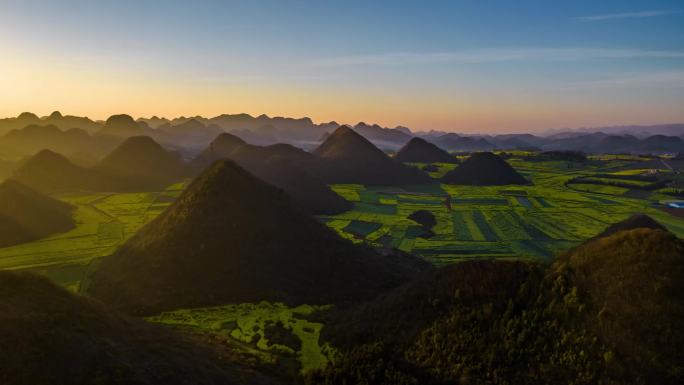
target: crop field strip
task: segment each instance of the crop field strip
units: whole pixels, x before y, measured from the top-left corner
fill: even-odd
[[[101,257],[110,254],[126,239],[132,235],[141,227],[163,211],[175,198],[185,186],[185,182],[171,187],[165,191],[144,193],[76,193],[59,195],[58,198],[75,206],[74,217],[77,226],[69,231],[32,242],[0,249],[0,269],[29,269],[38,271],[73,289],[78,289],[78,283],[88,269],[89,264]]]
[[[333,189],[344,195],[358,197],[354,211],[326,218],[327,223],[342,235],[355,241],[393,246],[422,256],[438,264],[449,263],[460,259],[478,256],[491,256],[500,258],[519,257],[547,258],[597,234],[610,224],[624,219],[635,212],[644,212],[656,218],[677,234],[684,234],[684,222],[652,207],[652,201],[623,195],[628,189],[619,190],[614,186],[595,184],[591,191],[567,187],[567,182],[578,177],[589,177],[595,174],[605,175],[607,169],[620,169],[619,173],[632,174],[622,169],[630,165],[629,161],[620,160],[614,165],[569,166],[566,162],[530,162],[511,158],[510,163],[533,179],[533,184],[528,186],[461,186],[437,184],[414,190],[410,186],[377,188],[357,185],[333,185]],[[405,217],[418,210],[430,210],[435,216],[437,223],[433,229],[434,236],[428,238],[414,237],[418,232],[409,231],[414,223]],[[380,226],[364,238],[351,236],[343,231],[345,226],[335,225],[338,220],[377,222]],[[446,194],[450,195],[452,211],[446,210]],[[395,206],[393,210],[385,206]]]
[[[613,179],[608,172],[616,174],[616,179],[631,178],[640,174],[627,168],[635,165],[623,159],[600,165],[570,166],[565,162],[530,162],[513,158],[508,161],[534,181],[529,186],[460,186],[435,183],[429,185],[368,187],[356,184],[331,185],[332,190],[355,204],[353,210],[335,216],[320,216],[320,220],[346,238],[356,242],[368,242],[377,246],[394,247],[420,255],[438,264],[479,256],[547,258],[557,251],[574,245],[593,236],[610,224],[619,221],[636,212],[648,213],[679,235],[684,234],[684,221],[651,206],[654,201],[668,197],[657,192],[630,195],[628,189],[604,184],[568,184],[573,178],[600,175],[600,179]],[[0,249],[0,268],[22,269],[27,268],[40,269],[57,277],[69,277],[73,275],[72,267],[85,271],[90,262],[110,253],[128,237],[166,208],[185,187],[187,180],[160,192],[121,194],[71,194],[58,197],[76,206],[75,216],[77,227],[68,232],[25,244]],[[433,212],[437,223],[432,230],[433,236],[424,239],[425,231],[407,217],[418,209]],[[447,196],[451,197],[451,211],[447,207]],[[452,170],[455,165],[438,165]]]

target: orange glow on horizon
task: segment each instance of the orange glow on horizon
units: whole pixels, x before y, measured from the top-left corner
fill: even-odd
[[[0,116],[9,117],[28,111],[44,116],[57,109],[65,114],[77,115],[102,120],[113,114],[124,113],[137,117],[157,116],[171,118],[182,116],[200,116],[211,117],[226,113],[248,113],[255,116],[266,114],[270,116],[309,117],[317,123],[333,121],[346,124],[355,124],[361,121],[391,127],[402,125],[418,131],[433,129],[458,132],[499,133],[510,132],[531,132],[550,128],[626,124],[652,124],[676,122],[682,118],[664,108],[660,111],[633,108],[629,105],[614,107],[577,102],[564,104],[554,100],[492,95],[446,94],[442,91],[399,92],[375,88],[366,89],[350,86],[325,87],[284,82],[243,81],[233,83],[198,81],[162,72],[152,74],[114,66],[103,68],[88,62],[49,60],[45,56],[30,57],[10,52],[0,63]]]

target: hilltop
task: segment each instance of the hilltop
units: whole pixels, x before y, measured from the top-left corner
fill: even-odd
[[[111,177],[122,181],[122,189],[126,184],[135,190],[151,190],[162,189],[167,186],[182,179],[187,173],[186,166],[178,154],[168,151],[148,136],[133,136],[126,139],[96,166],[95,170]]]
[[[377,146],[384,149],[395,150],[407,144],[412,138],[411,132],[406,128],[384,128],[376,124],[369,125],[363,122],[361,122],[353,127],[354,131],[360,134]]]
[[[183,162],[179,155],[166,150],[148,136],[127,138],[105,158],[93,167],[80,167],[64,156],[49,150],[43,150],[19,164],[14,170],[13,178],[39,191],[48,193],[83,190],[90,191],[146,191],[162,189],[171,184],[179,181],[188,175],[187,165]]]
[[[467,185],[480,185],[484,186],[489,185],[529,184],[529,182],[510,166],[507,162],[491,152],[482,152],[473,154],[456,168],[448,172],[442,179],[443,183]]]
[[[433,163],[458,163],[457,159],[446,151],[433,144],[428,142],[424,139],[415,137],[409,141],[406,145],[401,148],[394,157],[397,161],[404,162]]]
[[[70,154],[81,152],[97,153],[100,147],[87,132],[78,128],[74,128],[64,131],[54,125],[29,125],[21,129],[15,129],[10,131],[5,135],[0,138],[0,150],[4,157],[10,157],[19,158],[28,154],[33,154],[43,149],[49,149],[56,152]]]
[[[623,221],[615,223],[609,226],[602,232],[593,238],[591,239],[605,238],[621,231],[643,228],[667,231],[667,229],[662,225],[649,216],[644,214],[634,214]]]
[[[350,210],[353,205],[333,191],[314,174],[320,167],[320,161],[310,154],[302,150],[286,144],[279,144],[262,147],[248,144],[234,135],[225,133],[220,135],[190,163],[195,173],[199,173],[208,167],[214,162],[221,159],[231,159],[244,168],[262,180],[284,190],[293,200],[296,204],[315,214],[334,214]]]
[[[101,127],[99,123],[92,120],[86,117],[73,116],[69,115],[63,115],[58,111],[54,111],[48,116],[40,118],[36,114],[29,112],[24,112],[15,117],[0,119],[0,135],[4,134],[12,130],[20,130],[30,125],[39,125],[37,126],[53,125],[62,130],[67,130],[75,128],[82,130],[90,134],[95,132]]]
[[[49,150],[42,150],[19,165],[15,170],[13,174],[13,178],[30,187],[38,191],[46,193],[79,190],[94,190],[99,187],[105,190],[111,190],[113,186],[112,183],[89,169],[78,166],[62,155]]]
[[[72,294],[41,277],[28,273],[0,271],[0,345],[3,349],[0,355],[0,382],[9,385],[32,384],[141,384],[274,384],[278,382],[230,358],[211,347],[162,327],[124,316],[96,301]]]
[[[550,266],[521,261],[475,260],[462,262],[424,273],[421,277],[362,306],[330,314],[323,332],[327,339],[342,350],[341,358],[324,370],[309,376],[310,384],[356,383],[372,377],[374,384],[438,384],[451,383],[506,384],[591,384],[602,383],[643,384],[647,383],[678,384],[682,381],[684,330],[680,324],[684,311],[684,243],[671,234],[660,230],[641,228],[619,232],[591,242],[562,255]]]
[[[192,160],[191,164],[193,169],[197,171],[202,171],[216,161],[225,158],[229,158],[235,149],[247,144],[244,140],[237,136],[227,133],[221,133],[213,139],[205,149]]]
[[[200,151],[210,143],[215,137],[224,132],[221,128],[212,124],[206,125],[196,119],[190,119],[184,122],[175,124],[167,123],[160,125],[155,130],[151,131],[155,138],[159,139],[162,143],[185,149],[196,151]]]
[[[149,127],[144,123],[136,122],[130,115],[122,114],[117,115],[113,115],[108,118],[101,129],[97,133],[97,135],[104,136],[124,137],[146,135],[145,128]]]
[[[55,233],[64,232],[75,226],[72,216],[73,206],[42,194],[25,186],[14,180],[8,180],[0,183],[0,247],[4,247],[39,239]]]
[[[312,154],[324,160],[329,168],[321,177],[329,183],[355,183],[371,185],[402,185],[430,183],[431,179],[428,175],[417,169],[404,165],[388,156],[365,138],[347,126],[339,126]]]
[[[290,304],[325,304],[372,297],[382,290],[398,285],[426,266],[414,258],[382,257],[371,250],[359,247],[339,237],[334,231],[293,207],[285,193],[259,180],[231,161],[224,160],[216,163],[196,179],[171,207],[143,228],[112,255],[104,258],[93,276],[87,292],[130,313],[149,314],[172,309],[230,303],[263,301],[280,301]]]

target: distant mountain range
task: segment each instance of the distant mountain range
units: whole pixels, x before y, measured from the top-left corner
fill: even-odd
[[[315,124],[310,118],[269,117],[264,114],[256,117],[246,114],[225,114],[210,118],[198,116],[169,119],[156,117],[135,119],[128,115],[115,115],[104,121],[95,121],[86,117],[66,116],[56,111],[44,118],[28,112],[13,118],[0,119],[0,159],[15,161],[45,148],[63,154],[79,162],[94,164],[129,136],[149,136],[168,149],[178,151],[187,161],[203,150],[221,133],[228,132],[253,145],[264,146],[279,143],[287,143],[308,151],[313,150],[341,125],[336,122]],[[646,126],[624,126],[553,130],[540,134],[469,135],[439,131],[415,132],[406,127],[389,128],[362,122],[350,127],[385,152],[396,152],[416,136],[451,152],[465,152],[522,149],[534,149],[546,151],[565,150],[578,150],[590,153],[622,152],[629,153],[684,153],[684,124],[673,124]]]
[[[43,150],[21,162],[14,171],[11,177],[36,190],[46,193],[80,190],[95,191],[150,191],[161,189],[189,175],[189,170],[178,154],[166,150],[152,139],[145,136],[134,136],[126,139],[102,160],[92,167],[84,167],[76,164],[66,157],[51,150]]]

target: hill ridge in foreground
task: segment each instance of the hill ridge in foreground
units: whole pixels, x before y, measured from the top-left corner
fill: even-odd
[[[330,183],[357,183],[371,185],[403,185],[431,183],[432,179],[426,174],[415,168],[407,166],[391,158],[367,139],[347,126],[340,126],[317,148],[312,153],[323,160],[327,167],[320,177]]]
[[[446,151],[436,145],[418,137],[414,137],[398,151],[394,158],[398,161],[403,162],[430,163],[458,163],[457,159]]]
[[[524,261],[472,260],[451,265],[425,273],[415,280],[355,309],[330,315],[323,333],[342,353],[332,366],[309,376],[310,384],[356,383],[372,377],[375,384],[419,384],[434,385],[447,383],[508,384],[680,384],[684,378],[684,328],[680,325],[684,315],[684,243],[672,234],[658,229],[639,228],[623,231],[585,244],[562,255],[550,266]]]
[[[92,278],[88,293],[132,313],[148,314],[185,307],[194,307],[236,302],[278,301],[290,304],[325,304],[372,297],[380,291],[396,286],[427,266],[417,258],[384,257],[341,238],[332,230],[292,206],[287,195],[280,190],[259,180],[231,161],[223,160],[216,163],[196,179],[171,207],[143,228],[112,255],[103,259]]]
[[[529,182],[504,160],[496,154],[489,152],[479,152],[473,154],[454,169],[445,174],[442,180],[443,183],[452,184],[485,186],[490,185],[503,185],[516,184],[520,185],[529,184]]]
[[[40,193],[26,186],[15,180],[10,179],[0,183],[0,247],[4,247],[39,239],[56,233],[68,231],[75,226],[72,216],[73,206]]]
[[[280,383],[241,363],[235,363],[209,346],[165,328],[124,316],[97,301],[73,294],[37,275],[24,272],[0,271],[0,373],[0,382],[6,385],[31,384],[35,385],[108,384],[227,384],[269,384]]]

